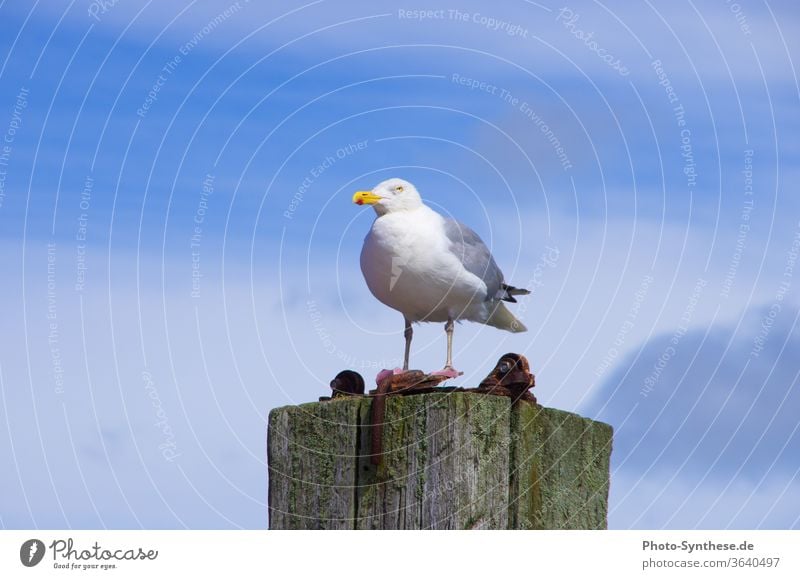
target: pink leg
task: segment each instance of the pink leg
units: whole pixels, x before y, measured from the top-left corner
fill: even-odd
[[[413,335],[413,331],[412,327],[411,322],[408,318],[404,318],[405,327],[404,332],[405,344],[404,355],[404,359],[403,370],[408,370],[409,366],[410,348]]]
[[[403,368],[394,368],[393,370],[385,369],[379,372],[376,377],[376,383],[379,384],[384,379],[390,376],[399,374],[409,371],[409,366],[410,346],[413,335],[413,331],[410,319],[404,318],[405,327],[404,330],[405,345],[404,354],[404,361]]]
[[[445,325],[445,329],[447,336],[447,357],[445,366],[442,370],[431,372],[431,375],[446,376],[449,378],[454,378],[463,374],[463,372],[458,371],[453,367],[452,360],[452,343],[454,328],[454,323],[452,319],[449,319]]]

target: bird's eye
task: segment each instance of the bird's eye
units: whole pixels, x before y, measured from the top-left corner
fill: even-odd
[[[401,186],[397,186],[396,188],[395,186],[395,191],[400,192],[401,192],[405,189]]]

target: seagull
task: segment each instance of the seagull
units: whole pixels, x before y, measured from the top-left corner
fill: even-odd
[[[364,241],[360,257],[360,266],[369,290],[381,302],[403,314],[405,326],[404,334],[405,342],[403,372],[408,371],[411,341],[413,335],[412,322],[444,322],[447,339],[447,354],[444,369],[431,374],[453,378],[463,374],[453,368],[452,349],[454,321],[469,320],[512,332],[523,332],[527,329],[506,307],[503,302],[517,302],[514,296],[531,294],[529,290],[516,288],[505,283],[503,275],[486,245],[472,229],[454,219],[446,218],[424,204],[415,186],[403,179],[393,178],[382,182],[370,191],[357,191],[352,198],[355,204],[372,206],[377,215]]]

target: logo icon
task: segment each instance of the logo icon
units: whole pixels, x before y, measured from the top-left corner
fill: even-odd
[[[40,563],[45,554],[45,545],[41,540],[35,539],[30,539],[23,543],[20,549],[20,559],[23,565],[27,567],[33,567]]]

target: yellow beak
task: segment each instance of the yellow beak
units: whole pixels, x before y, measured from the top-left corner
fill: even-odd
[[[353,203],[360,205],[366,204],[371,205],[379,202],[382,198],[378,195],[375,194],[370,191],[359,191],[354,194],[353,199]]]

